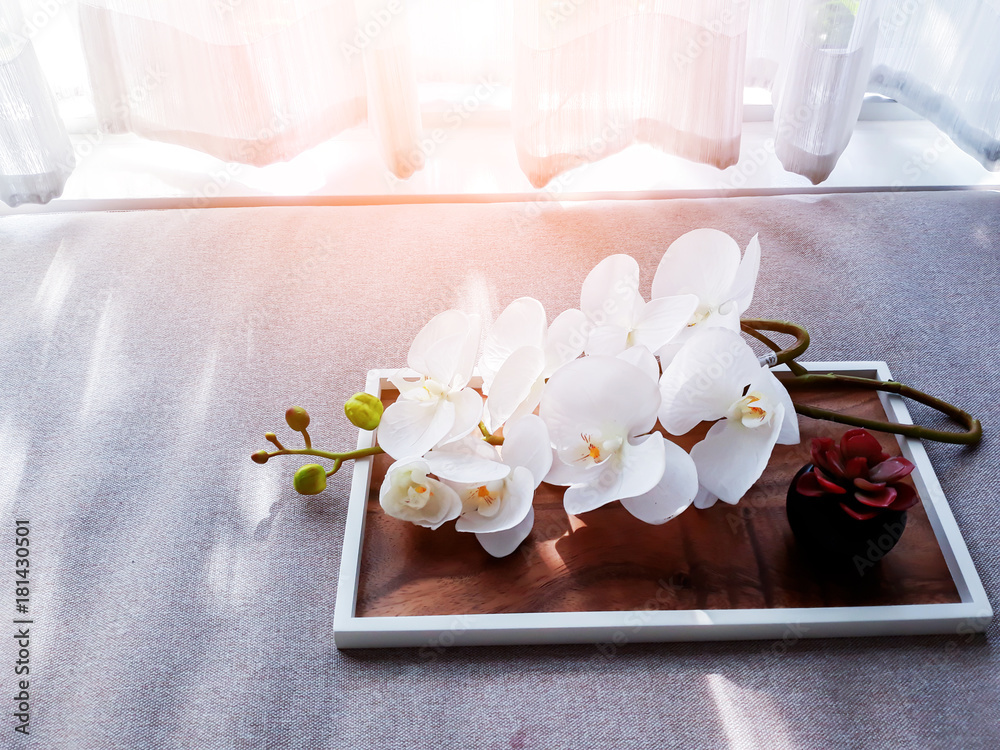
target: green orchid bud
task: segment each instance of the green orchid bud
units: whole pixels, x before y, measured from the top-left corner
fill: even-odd
[[[346,401],[344,407],[345,413],[350,422],[360,429],[369,430],[375,430],[379,425],[384,408],[380,399],[368,393],[362,392],[354,395]]]
[[[315,495],[321,493],[326,489],[327,481],[326,471],[323,466],[316,464],[307,464],[298,469],[294,476],[293,484],[296,490],[299,494],[306,495]]]
[[[256,452],[251,455],[251,459],[256,463],[260,464],[264,464],[268,461],[269,457],[268,451],[265,450],[261,450]]]
[[[310,422],[310,418],[305,408],[294,406],[288,409],[285,416],[288,426],[293,430],[299,432],[306,430]]]

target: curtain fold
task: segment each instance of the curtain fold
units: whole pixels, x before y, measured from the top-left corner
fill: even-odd
[[[800,3],[790,24],[785,46],[785,58],[779,66],[777,79],[773,90],[775,105],[775,154],[787,171],[807,176],[815,185],[827,179],[848,144],[858,117],[866,90],[884,3],[880,0],[862,0],[851,3],[816,1]]]
[[[66,130],[58,114],[55,99],[40,66],[31,40],[25,32],[25,20],[17,3],[4,1],[0,5],[0,200],[12,207],[25,203],[46,203],[60,195],[75,166],[75,159]]]
[[[886,8],[869,81],[869,90],[897,100],[936,125],[960,147],[991,171],[1000,171],[1000,4],[995,0],[967,2],[892,0]]]
[[[535,0],[518,0],[515,19],[515,73],[511,119],[520,166],[534,186],[540,187],[565,170],[603,158],[636,142],[651,143],[665,151],[722,168],[735,164],[739,156],[748,6],[742,0],[714,0],[697,4],[680,0],[649,2],[610,0],[599,3],[540,3]]]
[[[774,152],[786,170],[806,176],[816,185],[828,178],[851,138],[866,91],[892,97],[932,122],[989,170],[1000,170],[1000,18],[998,0],[713,0],[699,4],[659,0],[610,0],[599,5],[578,0],[519,0],[515,29],[514,136],[522,168],[535,186],[542,186],[567,169],[600,159],[634,142],[648,142],[669,153],[723,168],[738,160],[743,85],[770,89],[774,106]],[[619,125],[610,138],[601,138],[610,122]]]
[[[260,166],[289,159],[368,118],[382,137],[387,164],[399,176],[409,176],[392,155],[412,150],[420,124],[413,81],[408,79],[403,16],[388,9],[400,4],[345,0],[178,0],[169,3],[146,0],[81,0],[80,19],[99,123],[109,132],[133,132],[148,138],[193,147],[223,160]]]

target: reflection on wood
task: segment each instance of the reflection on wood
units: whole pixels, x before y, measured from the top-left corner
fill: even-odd
[[[811,437],[840,435],[848,426],[798,417],[803,439],[798,446],[777,446],[765,474],[736,507],[721,503],[706,511],[692,508],[664,526],[650,526],[634,518],[617,502],[578,517],[567,516],[562,505],[563,489],[543,484],[535,496],[536,523],[531,534],[513,555],[497,560],[482,550],[473,534],[455,532],[453,522],[433,532],[384,515],[378,503],[378,491],[391,459],[376,456],[367,512],[356,615],[361,616],[430,615],[584,611],[775,608],[921,604],[961,601],[922,506],[911,508],[905,533],[894,550],[859,579],[817,569],[799,554],[785,515],[785,494],[793,474],[808,461]],[[876,393],[854,390],[825,392],[795,387],[795,399],[850,414],[885,419],[885,413]],[[675,441],[688,449],[703,436],[708,426],[704,425]],[[900,453],[894,435],[875,433],[889,454]]]

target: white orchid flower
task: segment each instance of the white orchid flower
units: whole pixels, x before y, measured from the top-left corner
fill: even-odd
[[[619,353],[617,357],[637,367],[648,375],[654,382],[658,383],[661,373],[660,367],[656,358],[650,350],[643,345],[635,345]]]
[[[483,401],[479,393],[467,386],[472,374],[480,339],[480,322],[478,316],[466,314],[457,310],[450,310],[433,317],[415,337],[408,354],[409,371],[401,370],[390,379],[400,393],[398,400],[385,409],[378,431],[378,444],[395,459],[422,455],[435,446],[458,439],[472,431],[482,419]]]
[[[538,405],[545,381],[560,366],[582,354],[585,341],[586,319],[581,310],[571,309],[563,312],[548,327],[542,303],[528,296],[514,301],[500,314],[487,335],[478,367],[483,380],[483,392],[488,396],[486,406],[492,428],[532,413]]]
[[[647,304],[639,292],[639,265],[631,256],[618,254],[604,259],[588,275],[581,290],[581,309],[591,324],[586,346],[587,354],[615,355],[635,345],[642,345],[655,352],[677,335],[689,323],[698,305],[698,299],[694,294],[683,293],[671,296],[661,295]]]
[[[769,369],[760,365],[756,355],[738,333],[722,327],[710,327],[697,332],[680,349],[664,371],[660,383],[661,404],[658,418],[665,429],[673,435],[685,434],[702,422],[718,420],[709,430],[705,438],[693,447],[691,453],[702,489],[695,501],[696,507],[711,507],[717,498],[735,505],[763,473],[775,443],[794,444],[799,442],[797,415],[788,392]]]
[[[380,489],[380,505],[387,514],[393,517],[435,530],[446,522],[458,517],[462,510],[462,503],[457,493],[450,487],[429,475],[430,469],[429,463],[420,458],[396,462],[389,467]]]
[[[668,247],[656,270],[652,285],[652,299],[682,294],[694,294],[698,299],[697,306],[685,329],[675,338],[669,347],[653,351],[666,362],[697,329],[717,326],[740,331],[740,316],[751,304],[759,269],[761,252],[757,234],[750,240],[742,259],[739,246],[728,234],[714,229],[704,228],[694,230],[679,237]]]
[[[619,499],[634,516],[650,523],[663,523],[689,505],[697,490],[697,479],[690,455],[658,433],[647,434],[655,426],[660,400],[657,384],[647,372],[620,358],[601,355],[594,355],[572,361],[555,372],[544,389],[539,414],[548,427],[555,456],[545,481],[568,487],[564,496],[564,507],[569,514],[581,514]]]
[[[503,447],[499,450],[473,436],[428,453],[428,462],[434,473],[453,489],[462,502],[463,510],[456,523],[456,531],[475,533],[480,544],[491,556],[502,557],[511,554],[529,534],[534,524],[533,497],[536,489],[548,472],[553,459],[546,425],[534,414],[506,424]]]

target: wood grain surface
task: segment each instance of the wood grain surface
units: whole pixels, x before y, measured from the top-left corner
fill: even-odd
[[[376,456],[367,509],[356,616],[382,616],[594,611],[774,608],[919,604],[961,601],[922,505],[910,509],[906,529],[896,548],[861,576],[829,570],[806,559],[796,545],[785,515],[785,497],[792,475],[809,460],[810,438],[820,436],[837,437],[850,427],[798,416],[803,439],[798,446],[777,446],[765,473],[736,507],[721,502],[706,510],[691,508],[663,526],[650,526],[632,517],[617,501],[579,517],[566,515],[562,503],[563,488],[542,484],[534,498],[536,521],[532,533],[511,556],[497,560],[482,550],[473,534],[456,532],[452,522],[434,531],[386,516],[378,504],[378,491],[391,458]],[[823,392],[797,387],[791,392],[796,400],[850,414],[885,419],[877,393],[851,389]],[[671,439],[688,449],[709,429],[706,423],[685,436]],[[874,433],[890,454],[899,455],[899,446],[892,434]],[[397,394],[390,390],[383,399],[388,405]]]

